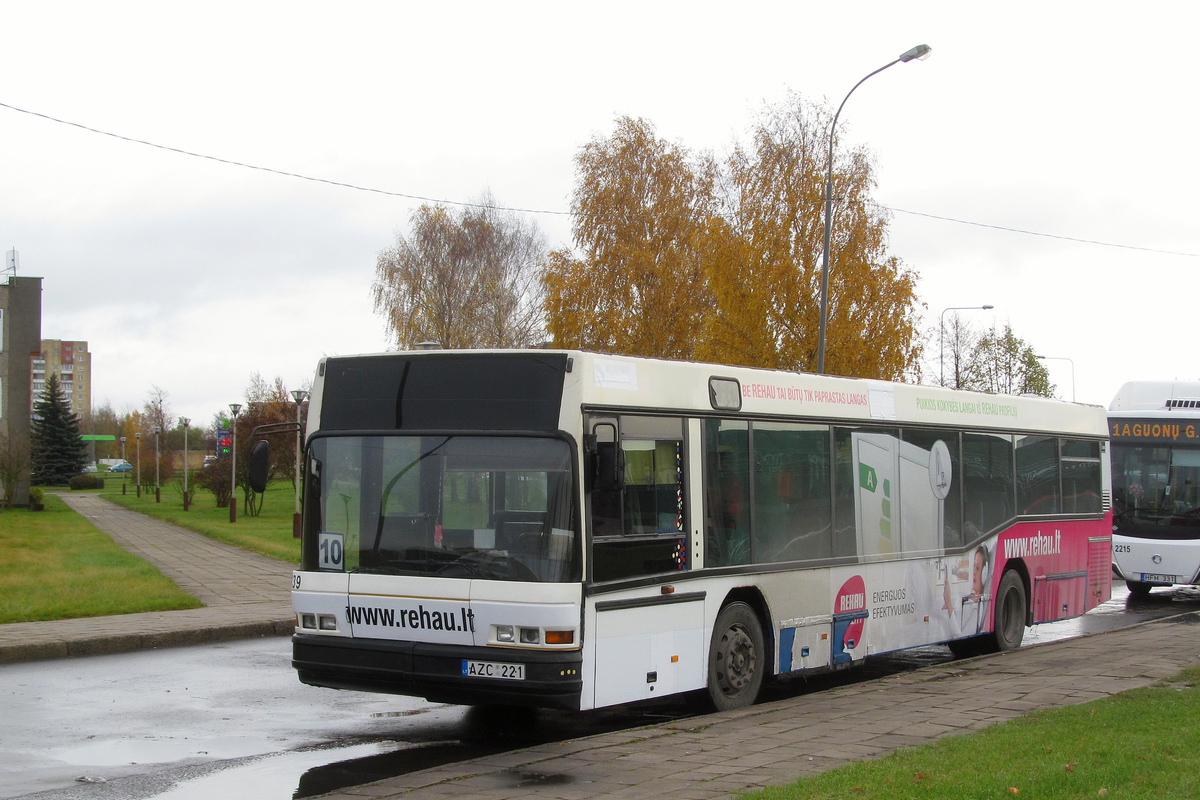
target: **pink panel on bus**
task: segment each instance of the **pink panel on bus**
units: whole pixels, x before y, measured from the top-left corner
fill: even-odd
[[[1067,520],[1020,523],[999,535],[994,556],[996,568],[991,573],[992,593],[994,597],[1001,578],[1010,561],[1018,560],[1024,563],[1030,580],[1030,595],[1028,599],[1036,623],[1078,616],[1111,597],[1110,555],[1111,517],[1107,515],[1104,520]]]

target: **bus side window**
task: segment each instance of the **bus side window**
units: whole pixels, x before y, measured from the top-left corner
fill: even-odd
[[[1038,435],[1021,435],[1016,438],[1017,513],[1023,515],[1057,514],[1061,512],[1059,441],[1057,437]]]
[[[617,424],[606,420],[592,423],[597,454],[606,445],[605,438],[616,438],[619,448],[613,457],[593,458],[592,490],[589,494],[593,543],[592,571],[594,581],[607,581],[677,571],[689,567],[684,524],[685,495],[683,461],[683,421],[679,418],[625,416],[620,418],[619,433]],[[621,466],[620,480],[603,481],[599,473],[607,468],[601,461]]]
[[[1094,441],[1062,439],[1062,470],[1064,513],[1099,513],[1102,509],[1101,495],[1102,489],[1100,442]]]
[[[752,550],[757,563],[822,560],[832,556],[832,508],[830,470],[830,435],[828,426],[806,423],[756,421],[752,424],[754,491],[752,530]]]
[[[943,501],[943,516],[942,547],[951,548],[965,545],[962,516],[962,472],[957,431],[948,430],[906,429],[902,431],[903,441],[919,446],[926,453],[933,451],[938,441],[944,442],[951,458],[952,466],[948,490]],[[907,494],[909,490],[902,487],[902,493]]]
[[[963,433],[964,544],[971,544],[1015,517],[1013,505],[1014,488],[1012,435],[1006,434],[979,433]]]

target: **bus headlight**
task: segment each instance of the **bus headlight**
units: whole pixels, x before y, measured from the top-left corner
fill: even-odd
[[[496,625],[494,629],[495,631],[495,640],[499,642],[510,643],[515,643],[514,626],[510,625]]]
[[[523,644],[539,644],[541,640],[540,631],[538,628],[525,628],[523,627],[519,629],[520,633],[520,642]]]

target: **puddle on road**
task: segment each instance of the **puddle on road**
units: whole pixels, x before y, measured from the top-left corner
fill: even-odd
[[[182,767],[167,774],[128,777],[89,785],[87,797],[96,799],[149,800],[210,800],[214,797],[286,800],[309,797],[455,761],[480,757],[504,749],[465,746],[457,742],[414,745],[410,743],[389,740],[366,742],[339,747],[322,746],[274,754],[257,755]],[[75,791],[62,795],[76,797]]]
[[[209,737],[180,737],[148,736],[147,737],[107,739],[97,738],[75,747],[53,751],[53,757],[68,764],[85,766],[91,769],[132,764],[156,764],[204,760],[225,760],[241,758],[272,752],[272,743],[265,738],[245,736]]]

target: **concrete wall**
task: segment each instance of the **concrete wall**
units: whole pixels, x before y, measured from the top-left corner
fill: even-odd
[[[28,455],[32,406],[31,381],[31,354],[40,352],[42,278],[10,276],[5,283],[0,283],[0,314],[4,315],[0,327],[0,431],[14,443],[24,447]],[[14,500],[19,506],[28,504],[29,481],[27,476],[17,488]]]

